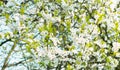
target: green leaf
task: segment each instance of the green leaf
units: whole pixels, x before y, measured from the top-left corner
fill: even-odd
[[[5,38],[9,39],[10,38],[10,34],[11,33],[7,32],[3,35],[5,35]]]
[[[0,33],[0,38],[1,40],[2,36]]]
[[[86,42],[86,47],[91,47],[92,45],[91,41],[90,43],[89,41],[87,44]]]
[[[36,14],[39,15],[37,16],[42,17],[42,14],[40,12]]]
[[[57,16],[59,11],[57,10],[55,10],[54,13],[55,16]]]
[[[67,70],[73,70],[72,66],[69,64],[67,64]]]
[[[34,45],[31,47],[35,49],[40,46],[39,42],[35,41],[34,42],[33,41],[31,45]]]
[[[81,26],[81,28],[83,31],[86,25],[84,22]]]
[[[107,63],[110,63],[111,62],[110,57],[107,57],[106,60]]]
[[[66,22],[67,28],[67,30],[70,30],[71,22],[71,20],[67,20]]]
[[[20,12],[21,15],[23,15],[25,11],[24,7],[21,7]]]
[[[100,53],[104,53],[105,51],[104,47],[103,49],[102,47],[100,50]]]
[[[34,0],[35,3],[39,2],[39,0]]]
[[[48,26],[48,30],[49,32],[53,32],[52,24],[54,23],[50,22],[49,22]]]
[[[102,14],[98,13],[99,18],[98,18],[96,23],[99,24],[103,19],[105,15],[106,14]]]
[[[81,66],[82,64],[85,68],[87,64],[86,62],[82,62]]]
[[[115,30],[118,30],[119,24],[118,22],[115,22]]]
[[[27,44],[26,49],[28,52],[31,52],[31,47],[28,45]]]
[[[108,56],[104,53],[103,52],[101,58],[106,58]]]
[[[89,25],[90,21],[89,22],[90,17],[89,14],[87,17],[86,15],[86,21]]]
[[[44,67],[45,65],[45,63],[41,61],[42,62],[38,62],[39,64],[40,65]]]
[[[71,46],[69,49],[69,51],[71,51],[75,49],[75,46]]]
[[[68,3],[68,0],[64,0],[65,3]]]
[[[80,64],[80,61],[78,60],[76,60],[76,64]]]
[[[0,2],[0,6],[2,6],[4,4],[1,0]]]
[[[5,16],[8,21],[10,15],[7,13],[5,13]]]
[[[78,55],[79,56],[81,57],[83,55],[82,52],[79,52]]]
[[[98,2],[96,3],[101,3],[101,0],[95,0]]]
[[[7,13],[3,13],[3,16],[5,16],[6,20],[7,25],[8,23],[10,19],[9,20],[10,15]]]
[[[44,26],[40,27],[39,28],[39,32],[45,31],[44,30]]]
[[[61,0],[56,0],[57,3],[61,3]]]

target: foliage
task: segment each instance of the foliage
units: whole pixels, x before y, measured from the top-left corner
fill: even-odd
[[[0,48],[1,70],[9,69],[16,69],[18,68],[26,70],[28,69],[32,70],[36,69],[41,70],[53,70],[51,69],[60,70],[94,70],[119,70],[120,68],[120,39],[119,41],[120,35],[119,36],[120,30],[120,1],[118,0],[9,0],[6,4],[4,1],[0,1]]]

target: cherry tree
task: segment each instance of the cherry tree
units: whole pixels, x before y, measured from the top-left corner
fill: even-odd
[[[19,69],[28,70],[89,70],[87,69],[94,70],[103,70],[101,69],[110,70],[119,70],[120,68],[120,34],[119,36],[120,30],[120,0],[7,0],[0,0],[0,69],[3,70],[21,70]]]

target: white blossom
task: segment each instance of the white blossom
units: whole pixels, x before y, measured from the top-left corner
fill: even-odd
[[[52,40],[54,45],[56,46],[61,43],[59,41],[56,37],[55,37],[51,37],[50,39]]]
[[[56,54],[52,54],[49,50],[47,55],[51,61],[52,60],[57,57],[54,55]]]
[[[117,42],[113,42],[113,46],[112,50],[116,52],[120,49],[120,43]]]

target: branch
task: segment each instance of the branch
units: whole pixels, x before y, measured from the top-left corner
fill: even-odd
[[[10,64],[6,67],[16,66],[20,64],[24,64],[25,63],[26,59],[24,60],[22,60],[16,63]],[[28,62],[31,61],[32,57],[30,57],[28,59],[27,58]]]
[[[92,12],[90,12],[88,8],[84,6],[83,6],[87,11],[87,12],[92,19],[95,20],[96,20],[94,16],[92,16]]]
[[[11,39],[8,39],[6,40],[1,43],[0,42],[0,46],[1,46],[9,41],[11,41]]]
[[[8,54],[6,58],[5,59],[3,66],[1,70],[5,70],[5,69],[8,65],[8,60],[11,54],[15,48],[16,46],[17,41],[15,41],[14,44]]]
[[[16,66],[23,63],[25,60],[23,60],[16,63],[12,64],[10,64],[6,67]]]

